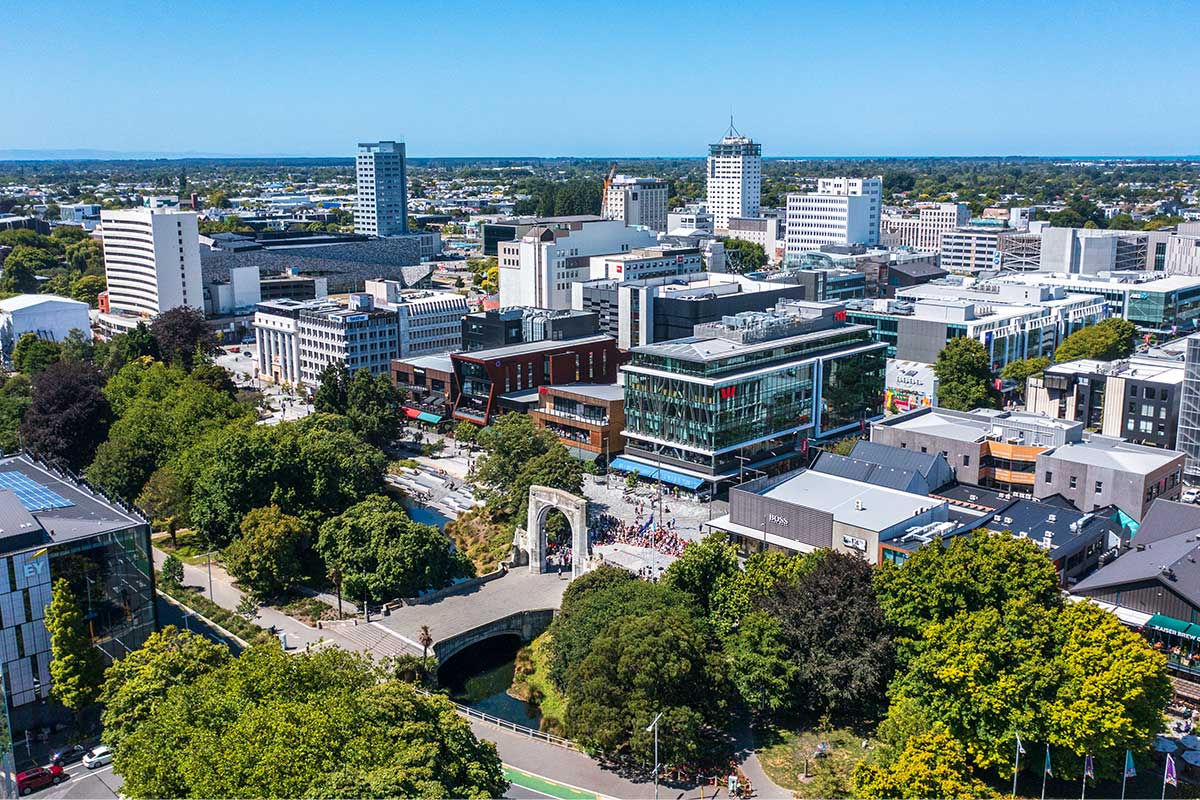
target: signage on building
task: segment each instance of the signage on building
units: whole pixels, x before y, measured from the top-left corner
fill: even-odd
[[[767,518],[768,522],[782,526],[786,526],[789,524],[787,518],[776,514],[768,514]]]
[[[860,538],[847,535],[842,535],[842,543],[844,547],[864,552],[866,551],[867,543],[865,539]]]

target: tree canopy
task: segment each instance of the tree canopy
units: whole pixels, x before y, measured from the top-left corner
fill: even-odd
[[[1098,324],[1082,328],[1068,336],[1059,346],[1055,354],[1055,361],[1062,362],[1084,359],[1114,360],[1128,357],[1133,352],[1136,329],[1135,325],[1123,319],[1114,317],[1104,320]]]
[[[50,602],[45,611],[44,622],[50,637],[51,657],[49,668],[51,679],[51,696],[65,707],[78,715],[95,701],[100,692],[103,675],[103,661],[100,651],[93,646],[78,600],[66,578],[59,578],[53,585]]]
[[[987,352],[978,340],[966,337],[957,337],[948,342],[940,353],[934,366],[934,372],[938,379],[938,405],[947,409],[965,411],[977,408],[995,408],[999,401],[999,394],[994,385],[991,365]]]
[[[77,472],[91,461],[96,449],[106,437],[111,417],[109,404],[103,393],[104,378],[91,364],[80,362],[60,362],[50,366],[33,380],[32,401],[19,428],[25,447],[48,461],[62,464]]]
[[[294,587],[302,577],[304,560],[303,552],[308,531],[303,521],[297,517],[284,513],[274,505],[250,510],[242,519],[239,537],[224,550],[222,557],[226,567],[242,587],[256,599],[264,601],[282,595]]]

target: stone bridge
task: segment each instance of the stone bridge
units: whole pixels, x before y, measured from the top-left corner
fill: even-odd
[[[445,663],[458,653],[470,646],[494,637],[506,635],[516,635],[524,642],[530,641],[548,628],[554,617],[557,609],[541,609],[520,611],[458,634],[436,641],[432,649],[439,663]]]

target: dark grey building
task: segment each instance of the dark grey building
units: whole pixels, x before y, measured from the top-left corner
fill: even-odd
[[[519,307],[471,313],[462,317],[462,352],[470,352],[490,349],[529,342],[566,340],[595,335],[599,332],[598,315],[592,312],[524,308]]]
[[[421,235],[415,235],[345,241],[343,236],[329,240],[308,238],[300,243],[278,244],[257,240],[249,247],[243,242],[200,247],[202,279],[206,284],[229,280],[229,270],[234,267],[256,266],[262,276],[273,276],[294,271],[309,277],[325,277],[330,293],[341,293],[362,290],[366,280],[387,279],[401,281],[405,288],[430,288],[432,266],[421,264]]]
[[[855,445],[849,457],[826,451],[820,453],[811,468],[817,471],[903,491],[927,495],[954,481],[954,474],[942,453],[921,453],[868,441],[859,440]]]

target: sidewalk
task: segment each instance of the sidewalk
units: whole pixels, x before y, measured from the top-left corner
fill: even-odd
[[[333,642],[348,650],[358,650],[362,648],[329,629],[320,630],[307,625],[275,609],[263,606],[259,608],[254,622],[264,628],[274,627],[286,635],[286,649],[290,652],[302,650],[308,645],[316,645],[323,640]],[[229,611],[235,612],[244,594],[234,586],[234,582],[220,564],[214,562],[211,567],[211,600]],[[195,589],[207,597],[210,593],[209,568],[205,565],[194,566],[184,562],[184,584]],[[160,571],[167,554],[154,547],[153,553],[155,569]]]

